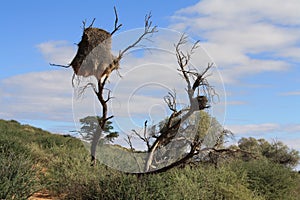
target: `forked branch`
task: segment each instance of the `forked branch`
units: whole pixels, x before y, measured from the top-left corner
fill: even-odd
[[[141,35],[137,40],[122,51],[120,52],[118,58],[116,59],[120,60],[123,57],[126,52],[133,48],[137,47],[142,40],[150,38],[148,37],[150,34],[150,37],[153,33],[157,32],[157,26],[152,26],[151,16],[152,18],[151,11],[149,14],[145,16],[144,32]]]
[[[175,91],[173,95],[171,92],[168,92],[168,96],[167,94],[164,98],[165,103],[168,105],[169,109],[173,112],[177,112],[176,99],[176,93]]]
[[[132,130],[133,133],[141,140],[145,143],[149,151],[150,145],[150,138],[147,134],[147,119],[144,123],[144,126],[143,135],[139,133],[135,130]]]
[[[115,20],[114,26],[114,30],[110,33],[112,35],[121,28],[122,24],[118,24],[118,16],[117,11],[115,6],[114,6]]]

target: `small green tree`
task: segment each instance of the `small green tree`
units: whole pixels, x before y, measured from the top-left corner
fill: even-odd
[[[81,122],[82,126],[79,132],[84,140],[88,141],[92,141],[95,135],[95,134],[98,130],[99,126],[99,121],[102,119],[98,116],[87,116],[87,117],[80,119],[80,124]],[[117,131],[113,131],[114,127],[113,129],[112,123],[111,121],[107,121],[105,125],[105,127],[103,131],[102,129],[102,134],[100,140],[101,143],[109,142],[113,142],[115,138],[117,138],[119,135]]]

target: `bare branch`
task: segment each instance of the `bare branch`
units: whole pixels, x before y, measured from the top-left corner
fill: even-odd
[[[196,49],[199,48],[200,42],[200,40],[197,40],[194,44],[192,48],[191,49],[191,54],[193,54]]]
[[[122,51],[119,54],[118,58],[116,58],[120,60],[123,57],[126,52],[135,47],[144,39],[149,39],[146,37],[150,34],[154,34],[153,33],[157,32],[156,26],[151,27],[153,26],[152,25],[151,16],[152,18],[151,12],[149,14],[145,16],[145,19],[144,32],[137,40]]]
[[[139,170],[139,172],[141,172],[141,168],[142,169],[139,162],[138,161],[137,157],[135,155],[135,148],[134,150],[133,145],[131,140],[131,136],[127,135],[127,139],[124,139],[129,146],[133,157],[138,166]]]
[[[147,119],[144,123],[144,127],[143,136],[135,130],[133,128],[132,132],[140,139],[144,142],[145,142],[148,149],[149,151],[150,147],[150,143],[149,141],[150,137],[147,137]]]
[[[114,6],[115,20],[114,29],[110,34],[112,35],[121,28],[122,24],[118,24],[118,16],[117,11],[115,6]]]
[[[140,135],[136,130],[132,129],[132,131],[137,137],[138,135],[138,139],[139,138],[145,142],[146,142],[145,138]]]
[[[191,57],[187,55],[184,54],[180,49],[181,46],[187,43],[187,36],[183,34],[178,42],[175,46],[175,52],[177,60],[177,62],[180,68],[179,70],[181,71],[184,78],[187,83],[188,91],[191,89],[191,84],[187,73],[186,72],[185,68],[189,62]]]
[[[104,120],[107,121],[113,118],[115,116],[112,115],[108,117]]]
[[[147,136],[147,119],[144,123],[144,137],[146,141],[147,148],[149,151],[150,147],[150,142],[149,141],[150,137]]]
[[[111,99],[114,97],[111,97],[111,90],[106,88],[103,88],[108,91],[106,100],[105,101],[106,103]]]
[[[82,97],[87,88],[91,87],[96,94],[97,92],[97,90],[95,84],[91,83],[87,83],[86,85],[82,86],[79,88],[78,87],[78,92],[77,96],[80,97]]]
[[[129,146],[132,152],[133,150],[134,152],[133,144],[132,146],[131,136],[127,135],[127,139],[124,138],[125,141]]]
[[[68,68],[72,65],[61,65],[57,64],[49,63],[50,66],[54,66],[59,67]]]
[[[165,96],[164,99],[165,102],[168,106],[171,111],[176,112],[177,112],[176,105],[176,94],[174,91],[174,95],[170,92],[167,93],[169,94]]]
[[[184,53],[180,50],[181,46],[187,43],[187,36],[186,36],[183,34],[178,42],[175,46],[176,55],[178,64],[179,64],[180,69],[179,70],[182,74],[186,82],[187,82],[188,88],[189,97],[191,98],[192,97],[195,90],[199,85],[196,88],[196,86],[202,79],[203,75],[202,74],[201,78],[197,72],[192,72],[188,69],[185,69],[188,65],[190,61],[191,57],[194,52],[199,46],[199,40],[194,43],[190,50],[186,53]],[[196,85],[194,82],[193,87],[191,87],[191,83],[189,78],[189,74],[190,74],[200,78],[196,79]],[[208,67],[205,72],[201,73],[204,74],[210,69]]]
[[[202,85],[209,86],[208,81],[207,83],[206,78],[205,76],[208,71],[213,67],[213,63],[208,63],[208,65],[205,69],[201,74],[194,73],[192,74],[197,76],[197,77],[192,87],[192,88],[195,92],[196,88],[197,88]]]
[[[93,25],[96,19],[97,18],[94,18],[88,28],[91,28]]]
[[[83,26],[82,29],[85,30],[86,28],[86,19],[82,21]]]
[[[75,86],[74,79],[75,81],[76,74],[74,72],[72,76],[72,82],[71,80],[72,84],[73,89]],[[78,79],[77,78],[77,80],[78,80]]]
[[[82,20],[83,28],[82,26],[83,30],[87,29],[92,27],[96,19],[97,18],[94,18],[91,23],[88,27],[89,28],[86,28],[86,18],[83,22]]]

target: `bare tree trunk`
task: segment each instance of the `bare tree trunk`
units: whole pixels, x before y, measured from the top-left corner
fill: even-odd
[[[98,80],[98,87],[96,90],[94,87],[94,91],[102,107],[102,115],[100,119],[98,120],[98,124],[99,124],[94,134],[91,146],[91,165],[93,166],[95,165],[96,151],[97,146],[101,136],[102,131],[105,129],[106,122],[114,116],[111,116],[107,118],[107,111],[108,113],[107,107],[107,103],[110,99],[110,90],[108,93],[107,99],[104,99],[103,94],[104,86],[106,81],[108,77],[105,77],[105,78],[102,83],[101,80]]]
[[[96,164],[96,152],[97,146],[101,137],[102,130],[98,127],[97,128],[97,129],[93,135],[93,137],[90,150],[91,150],[91,166],[95,166]]]
[[[149,153],[147,158],[147,162],[146,162],[144,170],[145,172],[149,171],[150,167],[151,163],[152,165],[154,153],[159,145],[161,143],[157,142],[152,148]]]

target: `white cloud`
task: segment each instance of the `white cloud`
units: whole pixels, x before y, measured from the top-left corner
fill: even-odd
[[[300,50],[300,47],[296,47],[290,46],[292,47],[288,47],[278,51],[276,56],[282,56],[286,58],[290,59],[295,62],[300,62],[300,58],[299,54]]]
[[[72,75],[70,70],[57,70],[53,71],[37,72],[14,76],[0,81],[0,88],[2,89],[0,101],[2,106],[2,112],[0,116],[2,118],[24,119],[31,120],[48,120],[69,121],[72,116],[68,116],[68,113],[71,113],[72,105],[72,96],[71,77]]]
[[[279,129],[280,126],[278,124],[272,123],[265,123],[263,124],[255,124],[237,125],[226,125],[226,128],[230,130],[235,134],[239,135],[246,134],[253,134],[255,135],[260,134],[264,134],[268,133],[273,132]]]
[[[300,2],[296,0],[290,0],[283,2],[279,0],[268,0],[264,1],[254,0],[250,1],[248,0],[241,2],[237,2],[233,0],[220,1],[218,0],[204,0],[193,6],[181,10],[177,13],[196,13],[200,12],[207,15],[215,13],[216,18],[221,17],[225,17],[228,19],[234,19],[238,14],[242,20],[243,19],[249,21],[257,19],[261,17],[265,20],[269,20],[269,21],[292,25],[296,24],[300,25],[299,16],[299,12]]]
[[[291,134],[300,133],[300,124],[285,124],[267,123],[264,123],[260,124],[253,124],[233,125],[226,125],[226,128],[230,130],[235,134],[240,136],[243,135],[256,135],[254,136],[260,135],[262,136],[266,134],[275,134],[273,135],[282,134]]]
[[[39,50],[44,56],[47,61],[54,64],[69,65],[72,60],[72,59],[75,55],[75,49],[76,51],[75,45],[71,45],[66,41],[49,41],[37,45],[37,47]]]
[[[247,0],[238,2],[234,1],[204,0],[193,6],[182,9],[175,13],[173,17],[173,23],[170,27],[178,30],[185,31],[204,39],[203,45],[211,55],[216,63],[222,68],[221,72],[224,79],[225,83],[235,83],[245,76],[266,71],[280,71],[288,69],[293,64],[290,61],[300,60],[300,54],[298,53],[300,37],[300,14],[298,11],[300,7],[300,2],[295,0],[284,1],[284,3],[278,0],[274,1],[257,1]],[[263,57],[260,53],[271,53],[270,57]],[[280,58],[286,58],[281,61]]]

